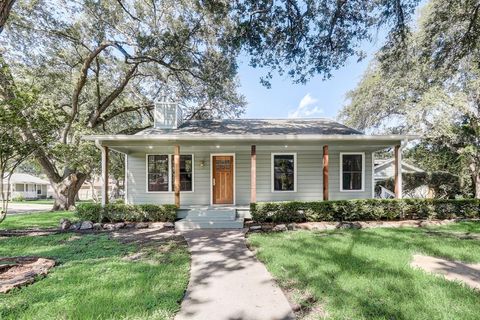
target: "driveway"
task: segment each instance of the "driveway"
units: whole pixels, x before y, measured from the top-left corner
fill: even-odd
[[[192,261],[189,285],[179,313],[174,319],[178,320],[191,319],[220,320],[235,319],[252,320],[295,319],[292,310],[285,296],[263,264],[258,261],[246,246],[244,232],[240,231],[210,230],[185,231],[184,236],[188,243]]]
[[[8,208],[8,213],[11,214],[20,214],[36,212],[41,212],[50,211],[52,208],[52,204],[45,204],[23,203],[9,203]]]

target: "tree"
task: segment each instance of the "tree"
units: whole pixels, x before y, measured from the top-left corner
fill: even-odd
[[[451,169],[450,173],[462,176],[466,173],[475,187],[475,197],[480,197],[480,138],[479,134],[480,112],[480,68],[478,50],[454,57],[445,52],[454,62],[447,65],[436,64],[437,55],[428,52],[433,45],[427,40],[431,35],[432,17],[438,15],[438,7],[445,8],[437,1],[432,1],[423,13],[417,30],[405,40],[407,50],[403,51],[402,59],[393,61],[389,55],[397,49],[381,50],[377,55],[378,61],[369,68],[357,88],[348,94],[349,101],[340,114],[340,118],[348,124],[363,130],[401,133],[410,132],[418,132],[426,139],[416,147],[417,151],[422,149],[444,153],[434,155],[429,152],[420,152],[412,153],[418,156],[423,155],[432,159],[452,161],[459,164],[460,169],[452,170],[452,166],[445,163],[440,165]],[[444,26],[443,30],[445,39],[458,26]]]
[[[55,135],[58,140],[47,145],[33,135],[31,122],[21,128],[25,141],[34,141],[45,146],[36,150],[34,155],[47,175],[55,192],[55,209],[67,209],[74,205],[76,193],[97,163],[97,151],[93,145],[81,141],[82,134],[105,132],[113,133],[134,132],[149,126],[154,100],[161,95],[172,96],[183,103],[188,115],[195,116],[201,110],[208,110],[209,116],[236,116],[242,112],[244,104],[243,97],[237,94],[232,51],[221,45],[222,34],[229,25],[219,22],[216,12],[210,12],[193,2],[186,2],[180,6],[168,1],[138,3],[133,10],[125,3],[125,10],[121,10],[117,1],[91,2],[78,3],[58,1],[24,1],[17,4],[15,16],[11,18],[7,41],[10,50],[5,55],[16,63],[11,66],[18,83],[35,82],[40,88],[38,105],[48,103],[54,105],[51,116],[59,125]],[[34,110],[27,118],[36,116]],[[64,11],[59,15],[58,7]],[[33,47],[37,50],[26,49]]]
[[[420,0],[391,0],[375,1],[365,0],[343,1],[286,0],[186,1],[108,0],[103,1],[23,0],[16,4],[3,41],[7,50],[2,65],[10,64],[16,84],[34,83],[39,89],[38,105],[53,105],[52,117],[60,127],[54,132],[57,142],[47,144],[39,140],[33,140],[42,146],[33,154],[49,178],[55,191],[55,209],[70,208],[81,185],[97,162],[97,150],[80,140],[83,134],[102,133],[133,133],[150,125],[152,105],[159,96],[168,95],[183,103],[188,118],[235,117],[241,114],[245,103],[243,97],[237,93],[236,60],[241,51],[250,55],[250,65],[266,68],[267,72],[262,81],[266,86],[273,72],[286,73],[296,82],[304,82],[317,73],[329,78],[332,71],[342,66],[351,57],[363,58],[364,54],[360,49],[361,42],[372,38],[376,28],[384,26],[390,31],[385,49],[401,47],[408,35],[408,22]],[[25,140],[35,139],[30,121],[21,130]],[[2,2],[1,18],[9,15],[3,8],[12,9],[13,0]],[[27,116],[36,117],[34,111]]]

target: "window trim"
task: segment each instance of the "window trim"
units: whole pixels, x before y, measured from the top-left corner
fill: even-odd
[[[278,152],[274,153],[271,153],[271,192],[274,193],[293,193],[297,192],[297,153],[295,152]],[[283,191],[279,190],[274,190],[274,157],[278,155],[293,155],[294,159],[294,190],[287,190]]]
[[[340,188],[339,192],[354,192],[352,193],[361,192],[365,192],[365,152],[340,152],[340,156],[339,154],[340,160],[340,179],[339,184]],[[362,172],[361,179],[362,177],[361,185],[361,189],[357,190],[353,190],[343,189],[343,155],[361,155],[362,159]]]
[[[146,186],[146,193],[161,193],[165,194],[174,193],[173,186],[173,182],[171,178],[173,171],[172,167],[173,163],[173,154],[169,153],[149,153],[151,154],[146,154],[145,158]],[[168,159],[168,174],[169,180],[168,187],[168,191],[149,191],[148,186],[148,157],[156,155],[167,155]],[[182,193],[194,193],[195,187],[195,157],[193,153],[189,153],[183,154],[181,153],[180,155],[192,155],[192,191],[179,191]]]

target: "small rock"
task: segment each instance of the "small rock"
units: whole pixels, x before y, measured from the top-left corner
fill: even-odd
[[[262,229],[262,226],[260,225],[254,225],[256,226],[251,226],[249,229],[252,231],[257,231]]]
[[[144,222],[138,222],[140,223],[136,223],[135,226],[136,229],[141,229],[148,228],[149,226],[149,224]]]
[[[115,226],[116,230],[124,228],[126,224],[123,222],[118,222],[120,223],[115,223]]]
[[[291,224],[287,224],[287,229],[290,230],[296,230],[296,224],[294,223],[289,223]]]
[[[59,226],[60,230],[68,230],[71,226],[72,224],[70,220],[65,218],[63,218],[60,220],[60,224]]]
[[[165,222],[163,226],[166,228],[172,228],[174,227],[174,223],[170,222]]]
[[[103,225],[103,229],[110,230],[116,230],[116,225],[112,223],[106,223]]]
[[[93,229],[93,222],[89,221],[83,221],[80,226],[80,230],[86,230]]]
[[[93,225],[93,229],[97,230],[101,230],[102,228],[102,224],[100,223],[94,223]]]
[[[79,223],[72,224],[69,229],[72,230],[79,230],[81,226],[81,222],[77,222]]]
[[[287,231],[287,228],[285,224],[280,224],[278,225],[277,225],[271,230],[276,231]]]
[[[362,225],[358,222],[341,222],[335,227],[338,229],[361,229],[362,227]]]

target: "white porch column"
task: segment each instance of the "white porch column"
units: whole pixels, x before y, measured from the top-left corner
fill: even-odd
[[[108,172],[109,168],[108,164],[109,158],[109,151],[108,147],[104,146],[101,146],[101,158],[102,164],[101,169],[102,167],[102,188],[101,192],[102,196],[102,206],[104,206],[109,203],[108,202],[108,198],[109,176]]]
[[[394,177],[395,187],[394,185],[395,197],[397,199],[402,199],[403,192],[402,171],[402,149],[400,145],[396,145],[394,149],[394,165],[395,173]]]

